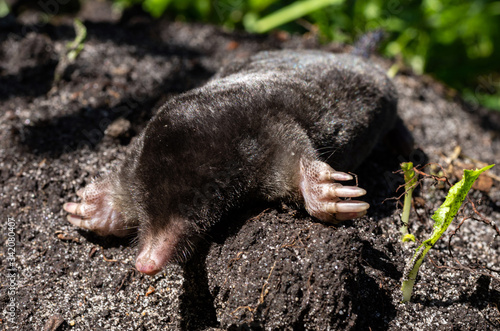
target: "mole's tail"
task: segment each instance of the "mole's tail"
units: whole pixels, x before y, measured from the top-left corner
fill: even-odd
[[[354,44],[354,48],[352,54],[366,58],[373,54],[380,44],[380,42],[384,40],[386,36],[385,30],[381,29],[376,30],[372,31],[365,34]]]

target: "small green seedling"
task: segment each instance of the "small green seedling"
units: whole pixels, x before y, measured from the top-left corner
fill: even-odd
[[[463,178],[451,188],[443,204],[437,209],[432,218],[435,222],[433,228],[433,232],[429,239],[425,240],[416,250],[415,254],[407,265],[403,277],[403,282],[402,286],[403,298],[402,302],[407,302],[410,300],[414,285],[418,272],[419,268],[423,262],[424,258],[427,253],[434,245],[451,223],[461,206],[465,198],[473,184],[480,174],[494,166],[493,164],[478,170],[464,170]]]
[[[393,78],[395,77],[400,70],[401,69],[399,64],[396,63],[392,65],[387,72],[388,77]]]
[[[54,84],[56,84],[60,81],[63,74],[66,69],[70,64],[74,62],[80,53],[84,48],[84,42],[86,38],[87,34],[86,28],[80,20],[76,19],[74,21],[74,26],[76,37],[72,42],[67,43],[66,48],[66,52],[61,55],[59,62],[55,70],[54,75]]]
[[[416,241],[414,235],[408,233],[408,222],[410,214],[412,199],[412,194],[417,182],[418,177],[413,169],[413,163],[411,162],[401,163],[401,168],[404,172],[405,188],[405,194],[403,210],[402,218],[401,219],[403,224],[400,230],[402,234],[402,242],[412,241]]]
[[[86,28],[80,20],[76,19],[74,21],[74,25],[76,36],[74,40],[66,45],[67,49],[67,58],[70,63],[74,61],[77,57],[84,47],[84,42],[86,38],[87,34]]]

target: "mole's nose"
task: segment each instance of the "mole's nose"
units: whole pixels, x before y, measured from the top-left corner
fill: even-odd
[[[151,276],[157,274],[161,269],[161,267],[158,267],[154,261],[146,257],[140,258],[140,256],[139,256],[136,261],[136,269],[140,272]]]
[[[178,234],[171,231],[160,231],[153,234],[145,235],[143,239],[142,238],[143,243],[140,247],[136,260],[136,269],[142,273],[150,275],[154,275],[157,273],[171,261],[175,253],[176,245],[178,241]]]

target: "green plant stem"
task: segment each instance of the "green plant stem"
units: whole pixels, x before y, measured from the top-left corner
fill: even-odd
[[[412,269],[408,273],[407,279],[403,281],[402,290],[402,302],[408,302],[411,298],[411,297],[418,272],[420,267],[423,262],[425,256],[430,249],[434,245],[430,245],[427,241],[421,245],[417,248],[417,252],[414,255],[409,265],[413,265]]]
[[[412,193],[413,189],[410,190],[410,191],[405,194],[404,202],[403,211],[402,217],[403,225],[401,228],[401,232],[404,238],[409,232],[408,231],[408,223],[411,207],[412,197]]]
[[[412,199],[412,194],[416,184],[417,180],[417,176],[413,168],[413,162],[405,162],[400,165],[404,173],[405,187],[405,196],[402,216],[401,219],[403,224],[400,230],[402,234],[402,241],[413,240],[408,237],[409,234],[408,229],[409,218],[411,209]]]
[[[293,21],[319,9],[332,5],[341,5],[345,0],[309,0],[307,1],[298,1],[271,14],[254,22],[248,26],[246,26],[247,29],[257,33],[264,33],[286,23]]]

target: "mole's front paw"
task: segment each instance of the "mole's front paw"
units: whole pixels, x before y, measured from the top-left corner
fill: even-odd
[[[111,196],[111,185],[109,180],[105,179],[98,182],[94,182],[84,188],[77,191],[77,195],[82,199],[82,203],[75,203],[71,202],[63,204],[63,209],[69,213],[67,218],[69,222],[76,226],[93,231],[100,235],[104,235],[127,236],[133,229],[127,228],[123,215],[113,207]]]
[[[365,215],[368,208],[369,204],[365,202],[354,200],[343,200],[340,198],[352,198],[361,196],[367,193],[364,189],[354,186],[344,186],[335,181],[344,181],[353,179],[351,175],[341,172],[336,171],[327,164],[320,161],[313,161],[301,160],[300,169],[300,189],[305,202],[305,206],[310,215],[315,217],[323,221],[335,223],[341,221],[353,219]]]

